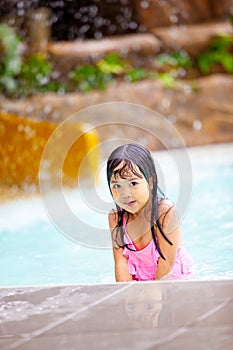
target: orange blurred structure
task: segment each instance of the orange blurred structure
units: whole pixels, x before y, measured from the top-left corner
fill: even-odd
[[[46,165],[48,181],[53,185],[62,181],[63,184],[72,185],[77,184],[77,179],[80,166],[87,156],[87,165],[86,173],[95,171],[98,164],[98,137],[94,130],[85,131],[86,127],[83,123],[68,123],[59,129],[59,124],[46,121],[30,119],[0,112],[0,184],[9,186],[16,185],[21,188],[33,184],[38,186],[39,180],[39,174],[42,158]],[[51,140],[48,152],[43,153]],[[87,155],[89,151],[91,155]]]

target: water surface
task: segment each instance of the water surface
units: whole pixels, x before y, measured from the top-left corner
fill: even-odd
[[[5,286],[92,283],[109,283],[114,282],[114,270],[112,253],[111,249],[95,249],[78,244],[64,236],[53,224],[49,219],[44,209],[40,196],[29,198],[22,198],[0,205],[0,285]],[[192,195],[181,224],[185,245],[195,262],[195,274],[190,278],[196,280],[233,279],[233,215],[233,203],[232,199],[233,187],[233,144],[222,144],[213,146],[199,147],[188,149],[192,166]],[[161,168],[161,182],[168,196],[176,202],[178,193],[182,188],[182,184],[178,184],[178,177],[176,173],[174,164],[170,165],[168,153],[163,151],[153,155]],[[74,208],[85,222],[108,229],[106,213],[96,212],[92,213],[90,208],[85,207],[77,190],[66,192],[67,201]],[[100,197],[108,203],[109,207],[113,205],[106,186],[105,177],[102,177],[97,189]],[[74,231],[78,231],[79,227],[74,227]]]

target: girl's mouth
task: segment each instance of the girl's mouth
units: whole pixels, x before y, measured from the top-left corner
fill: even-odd
[[[135,201],[132,201],[125,203],[127,206],[132,206],[137,202]]]

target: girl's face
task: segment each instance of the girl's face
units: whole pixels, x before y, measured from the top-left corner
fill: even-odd
[[[124,209],[128,212],[132,214],[136,214],[140,212],[145,206],[148,201],[150,196],[150,192],[148,183],[145,178],[136,165],[134,165],[135,169],[137,173],[141,174],[142,177],[139,177],[132,173],[132,171],[128,168],[125,169],[124,174],[124,179],[118,173],[115,178],[113,175],[110,182],[110,187],[114,200],[118,206]],[[122,163],[113,170],[115,171],[122,168]]]

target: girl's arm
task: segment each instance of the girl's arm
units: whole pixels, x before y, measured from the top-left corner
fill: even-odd
[[[158,242],[161,250],[166,260],[161,257],[159,259],[155,278],[156,280],[164,278],[171,273],[176,258],[179,241],[181,240],[181,233],[179,221],[176,210],[175,206],[171,202],[166,200],[165,204],[161,203],[162,209],[160,208],[162,212],[160,216],[160,220],[162,227],[163,231],[167,237],[174,245],[171,245],[163,238],[158,228],[157,227],[157,232]]]
[[[115,276],[116,282],[121,282],[132,281],[132,276],[128,271],[128,262],[127,258],[123,256],[123,248],[120,248],[116,246],[115,239],[116,231],[115,229],[117,222],[116,214],[112,210],[109,214],[108,218],[109,222],[109,226],[111,231],[112,236],[113,252],[115,267]]]
[[[123,282],[132,281],[132,276],[128,271],[128,263],[127,258],[122,255],[123,251],[123,249],[122,248],[116,249],[118,248],[113,248],[113,252],[115,264],[115,276],[116,282]]]

